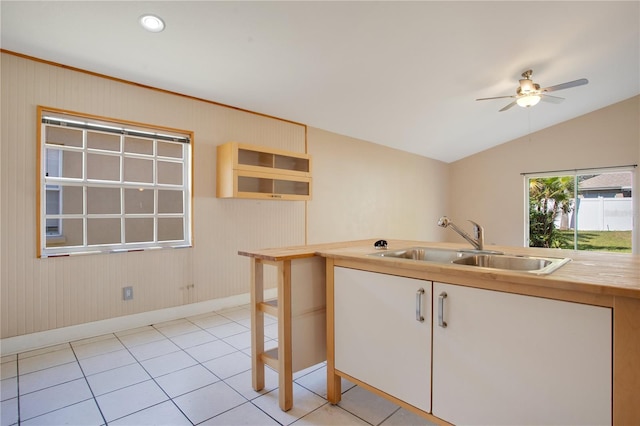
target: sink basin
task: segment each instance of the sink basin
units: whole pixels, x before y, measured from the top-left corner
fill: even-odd
[[[452,261],[452,263],[456,264],[503,270],[531,272],[537,274],[549,274],[570,261],[572,259],[566,258],[536,257],[504,255],[478,254],[459,258]]]
[[[407,249],[383,251],[371,254],[372,256],[407,259],[436,262],[445,263],[449,263],[454,260],[461,258],[464,254],[463,252],[456,250],[422,247],[412,247]]]
[[[397,250],[383,250],[369,255],[373,256],[387,258],[404,259],[430,262],[463,265],[507,271],[516,271],[542,275],[549,274],[570,261],[570,258],[539,257],[533,256],[507,255],[501,252],[488,250],[465,250],[424,247],[411,247]]]

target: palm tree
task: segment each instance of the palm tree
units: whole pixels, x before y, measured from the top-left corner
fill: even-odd
[[[567,214],[573,209],[574,183],[574,178],[571,176],[558,176],[560,177],[537,178],[530,179],[529,184],[529,215],[530,241],[529,245],[532,247],[559,247],[561,242],[561,235],[556,231],[555,222],[557,216],[560,212]]]

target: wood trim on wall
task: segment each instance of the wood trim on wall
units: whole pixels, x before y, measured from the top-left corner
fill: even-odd
[[[305,124],[270,115],[241,108],[194,96],[184,94],[132,81],[110,76],[103,74],[51,61],[12,51],[0,48],[0,53],[4,53],[37,62],[98,77],[114,81],[139,87],[177,96],[206,103],[256,115],[289,123],[305,127],[305,153],[306,151],[306,133],[307,125]]]

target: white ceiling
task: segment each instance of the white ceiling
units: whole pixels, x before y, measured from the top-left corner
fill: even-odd
[[[2,0],[1,6],[1,47],[6,50],[274,116],[449,162],[631,97],[640,93],[640,1],[499,2],[434,2],[334,2],[94,1],[50,2]],[[586,77],[590,84],[554,93],[567,99],[561,104],[541,103],[529,109],[517,107],[498,113],[511,99],[476,102],[475,98],[515,94],[521,72],[533,68],[533,80],[544,87]],[[144,31],[136,22],[142,13],[154,13],[166,20],[166,31],[154,34]]]

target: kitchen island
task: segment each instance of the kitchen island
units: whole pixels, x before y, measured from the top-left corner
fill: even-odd
[[[605,423],[640,424],[640,356],[640,256],[492,246],[491,249],[515,255],[568,257],[573,260],[548,276],[442,263],[374,256],[373,240],[293,249],[273,249],[270,254],[323,257],[326,269],[326,319],[328,386],[328,399],[334,404],[340,401],[340,377],[346,378],[436,422],[464,423],[465,417],[450,416],[450,404],[458,404],[456,411],[465,413],[460,400],[451,400],[452,395],[472,395],[476,392],[470,382],[484,386],[481,393],[462,401],[491,401],[491,383],[483,383],[483,374],[494,374],[497,368],[508,373],[491,381],[497,383],[495,396],[504,397],[505,383],[512,387],[505,394],[517,396],[525,385],[534,400],[561,389],[564,401],[537,401],[538,409],[561,422],[563,405],[583,407],[587,413],[596,405],[597,420],[608,419]],[[386,337],[389,343],[365,349],[367,356],[359,362],[349,355],[359,351],[349,346],[352,338],[374,331],[370,343],[384,335],[384,330],[368,328],[368,321],[358,322],[358,318],[383,319],[376,327],[397,324]],[[424,360],[419,366],[400,358],[389,360],[402,335],[421,344],[402,350]],[[389,240],[389,250],[415,246],[467,250],[467,245],[399,240]],[[408,310],[395,318],[408,323],[395,323],[392,297],[403,292]],[[501,406],[469,406],[473,410],[484,409],[488,414],[512,410],[508,400]],[[581,378],[586,375],[585,393],[578,381],[574,386],[578,396],[569,395],[563,387]],[[555,353],[558,365],[571,373],[538,371],[556,366],[548,361]],[[537,376],[560,380],[538,390]],[[403,374],[421,377],[424,383],[394,380]],[[535,422],[545,418],[531,412],[516,414]],[[387,363],[374,369],[365,366],[368,358]],[[463,326],[476,325],[471,336],[465,336]],[[463,344],[458,352],[446,338]],[[493,327],[480,328],[481,320],[489,320]],[[368,376],[371,370],[383,371],[380,377]],[[422,386],[423,391],[402,392],[415,386]],[[519,333],[504,326],[526,327]],[[422,401],[414,401],[410,395],[423,395]],[[527,368],[519,368],[518,360],[527,362]],[[243,252],[254,258],[262,252]],[[452,358],[456,361],[450,366],[444,360]],[[378,293],[369,292],[375,286],[382,290]],[[471,319],[458,314],[469,311]],[[497,363],[493,368],[484,357]],[[474,345],[465,350],[465,343]],[[463,377],[465,383],[455,383]]]

